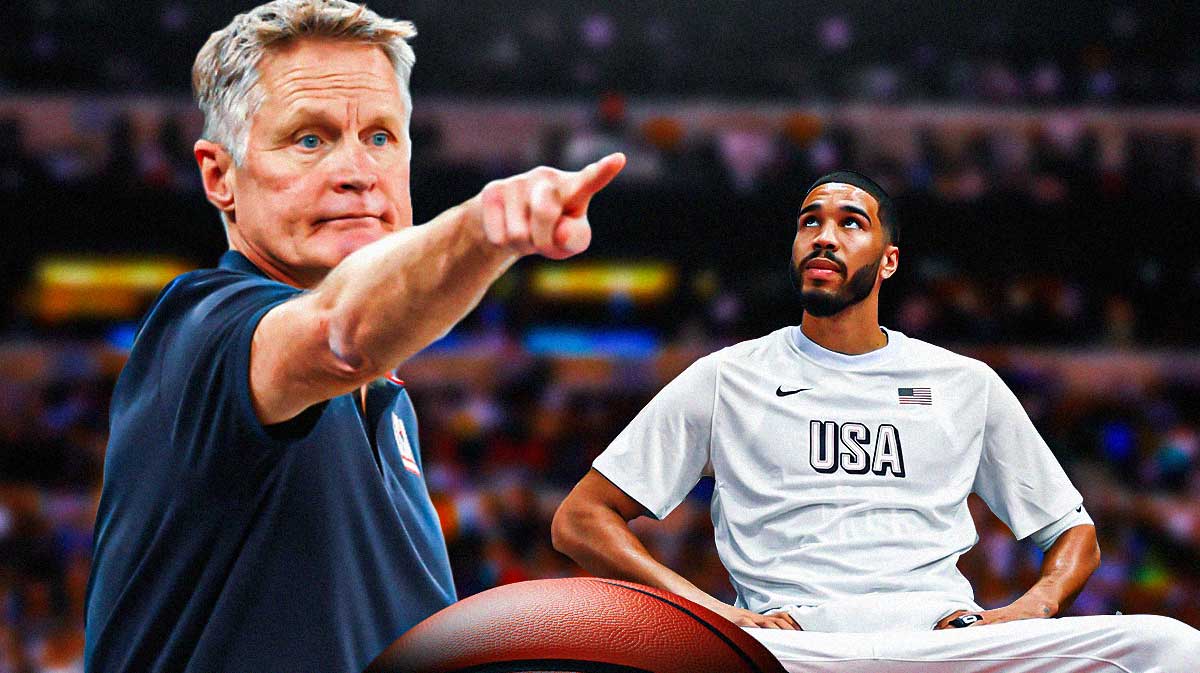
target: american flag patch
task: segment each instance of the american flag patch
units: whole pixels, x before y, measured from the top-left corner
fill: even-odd
[[[931,388],[925,387],[919,387],[917,388],[898,388],[898,398],[899,404],[904,405],[908,404],[913,405],[932,405],[932,395]]]

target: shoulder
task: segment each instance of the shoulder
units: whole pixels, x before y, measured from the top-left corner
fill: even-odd
[[[733,344],[699,357],[681,371],[671,382],[669,387],[677,389],[686,388],[693,391],[712,388],[722,376],[721,372],[728,364],[744,365],[750,362],[763,360],[770,353],[777,349],[781,331],[762,337]]]
[[[135,342],[135,352],[139,343],[169,334],[192,338],[217,327],[234,325],[250,319],[256,310],[269,308],[299,293],[298,289],[252,274],[224,268],[194,270],[175,278],[162,290],[145,315],[139,325]]]
[[[195,270],[177,277],[165,288],[154,305],[166,304],[170,305],[208,300],[219,302],[235,296],[246,294],[289,296],[299,293],[300,290],[270,279],[237,270],[221,268]]]
[[[147,317],[160,313],[174,314],[189,313],[207,314],[233,304],[264,302],[290,297],[299,294],[300,290],[275,281],[236,270],[217,268],[193,271],[179,276],[166,286],[155,301]]]
[[[722,363],[732,361],[752,362],[761,361],[773,361],[780,357],[781,353],[787,352],[792,327],[784,327],[760,337],[740,342],[721,349],[701,359],[711,358],[715,363]]]
[[[989,379],[997,376],[990,366],[979,360],[921,340],[907,336],[895,331],[889,331],[889,334],[896,335],[903,340],[903,356],[907,365],[933,370],[950,370],[976,377]]]

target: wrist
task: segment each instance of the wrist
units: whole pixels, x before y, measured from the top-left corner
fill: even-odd
[[[1037,595],[1027,595],[1017,601],[1018,605],[1021,609],[1037,618],[1048,618],[1053,617],[1058,614],[1060,606],[1058,602],[1050,598]]]
[[[713,611],[724,615],[732,606],[719,600],[689,583],[690,585],[667,589],[678,595]]]

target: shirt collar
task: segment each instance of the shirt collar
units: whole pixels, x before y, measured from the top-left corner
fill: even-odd
[[[791,328],[792,338],[788,340],[792,347],[803,356],[821,365],[831,368],[849,370],[862,370],[877,366],[893,358],[901,349],[906,336],[899,332],[880,327],[881,331],[887,336],[887,343],[883,347],[863,354],[853,355],[836,352],[825,348],[814,342],[805,335],[800,326],[796,325]]]
[[[269,277],[262,270],[257,267],[246,257],[240,252],[236,250],[230,249],[223,254],[219,261],[219,268],[239,271],[259,276],[265,278]]]

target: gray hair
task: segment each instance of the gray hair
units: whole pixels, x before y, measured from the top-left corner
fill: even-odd
[[[235,17],[229,25],[211,35],[198,54],[192,69],[192,85],[195,98],[205,118],[203,137],[224,147],[233,157],[235,164],[241,164],[244,157],[251,119],[265,98],[258,84],[259,77],[258,67],[267,49],[303,38],[323,38],[379,45],[393,65],[403,98],[406,126],[411,113],[411,98],[408,85],[415,56],[407,40],[417,34],[412,22],[384,18],[366,7],[344,0],[274,0]]]

